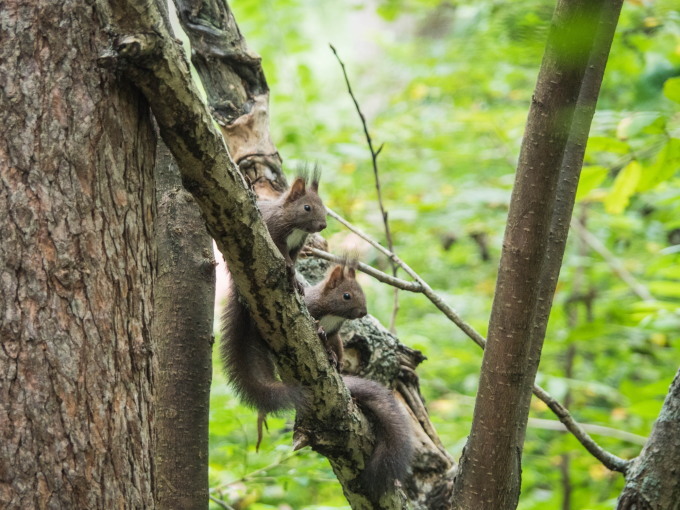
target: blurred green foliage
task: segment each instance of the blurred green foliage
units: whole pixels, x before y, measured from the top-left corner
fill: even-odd
[[[272,93],[272,134],[288,169],[301,161],[318,161],[325,170],[321,190],[328,205],[378,239],[384,239],[368,151],[361,126],[328,43],[333,43],[346,64],[356,94],[367,117],[375,145],[386,144],[379,158],[384,200],[389,213],[397,253],[476,329],[486,333],[515,164],[554,3],[546,0],[491,1],[390,0],[339,2],[328,0],[239,0],[230,2],[250,47],[261,54]],[[567,397],[576,419],[644,436],[649,433],[680,360],[680,13],[675,0],[625,1],[589,140],[575,214],[656,300],[642,301],[604,259],[571,234],[551,317],[538,382],[561,400]],[[254,452],[256,413],[239,406],[228,390],[216,359],[212,402],[210,475],[213,495],[237,508],[265,509],[348,508],[326,460],[310,451],[291,453],[290,418],[271,418],[260,454]],[[437,430],[454,458],[459,457],[470,426],[482,352],[421,296],[401,293],[397,329],[402,342],[425,353],[429,359],[420,367],[421,387]],[[524,452],[521,510],[561,508],[565,483],[570,486],[572,509],[612,509],[623,482],[621,475],[608,472],[568,434],[529,427]],[[387,262],[331,220],[326,234],[333,250],[356,249],[367,263],[388,270]],[[391,313],[392,289],[364,278],[371,312],[387,324]],[[594,436],[605,448],[626,459],[638,454],[641,446],[605,435]],[[541,402],[533,401],[531,417],[553,419]],[[570,477],[566,481],[561,467],[568,456]],[[574,356],[571,370],[565,365],[570,351]],[[490,257],[485,261],[480,242]]]

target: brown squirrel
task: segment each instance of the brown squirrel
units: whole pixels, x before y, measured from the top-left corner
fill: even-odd
[[[376,428],[374,449],[358,479],[361,486],[373,501],[377,501],[381,495],[393,486],[396,480],[402,481],[409,471],[413,449],[409,420],[389,389],[376,382],[355,376],[343,375],[342,377],[352,397],[363,410],[368,412],[369,417]],[[345,320],[360,318],[366,315],[366,301],[363,291],[355,278],[355,270],[351,261],[347,261],[343,264],[333,267],[324,280],[312,287],[306,289],[305,299],[309,312],[321,325],[320,337],[324,343],[332,363],[342,370],[344,348],[338,332]]]
[[[285,259],[289,268],[294,268],[294,263],[307,238],[308,234],[319,232],[326,228],[326,209],[318,193],[318,189],[320,174],[318,167],[315,167],[310,178],[306,170],[301,170],[289,190],[276,200],[258,201],[257,204],[261,212],[273,241]]]
[[[389,389],[373,381],[354,376],[344,375],[343,379],[358,405],[367,412],[376,428],[376,441],[374,449],[358,479],[359,483],[372,500],[376,500],[394,484],[395,480],[403,480],[408,472],[413,449],[408,418],[400,407]],[[274,365],[270,351],[247,315],[236,318],[230,309],[244,307],[228,307],[224,317],[226,321],[238,320],[239,327],[225,323],[223,333],[240,331],[241,341],[226,340],[222,344],[222,356],[229,373],[232,384],[244,402],[260,411],[260,421],[265,413],[304,406],[305,396],[300,387],[284,383],[276,378]],[[355,268],[346,263],[332,268],[321,282],[305,289],[305,301],[311,314],[320,324],[320,335],[331,361],[336,366],[342,369],[343,349],[339,331],[345,320],[366,316],[366,300],[363,292],[355,277]]]
[[[228,291],[228,302],[222,317],[221,357],[230,382],[240,399],[246,404],[259,410],[261,415],[295,407],[303,402],[300,388],[284,384],[275,378],[275,369],[268,347],[256,328],[245,305],[240,301],[232,279]],[[309,233],[319,232],[326,227],[325,208],[318,194],[319,171],[316,166],[310,178],[306,171],[301,170],[288,191],[274,201],[257,201],[273,241],[285,259],[292,278],[295,282],[294,263]]]

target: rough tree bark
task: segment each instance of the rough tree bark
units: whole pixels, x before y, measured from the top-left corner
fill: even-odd
[[[556,278],[559,267],[551,266],[552,272],[545,272],[549,233],[557,196],[558,181],[574,119],[574,113],[586,69],[591,58],[603,1],[576,0],[572,1],[560,0],[557,4],[540,73],[531,106],[512,195],[489,328],[489,336],[484,356],[471,433],[462,457],[454,491],[454,508],[512,509],[516,507],[519,498],[522,448],[528,414],[528,405],[549,312],[551,296],[540,296],[541,278]],[[562,240],[556,242],[551,254],[561,258],[564,248]],[[580,166],[582,157],[571,162]],[[608,34],[610,44],[613,33],[612,29]],[[570,184],[575,188],[578,176]],[[570,209],[563,221],[571,216]],[[604,69],[605,59],[599,63]]]
[[[649,438],[639,457],[634,460],[626,475],[626,482],[618,503],[617,510],[676,510],[680,509],[680,449],[680,369],[671,385],[660,414]]]
[[[132,85],[97,67],[98,50],[108,42],[92,4],[73,0],[24,2],[0,1],[0,117],[4,131],[0,145],[0,410],[0,507],[14,509],[37,508],[153,508],[152,407],[153,376],[151,358],[154,194],[153,179],[155,140],[145,100]]]
[[[159,140],[156,165],[157,221],[155,235],[157,250],[157,271],[154,296],[155,317],[153,334],[156,357],[156,444],[154,458],[157,470],[155,494],[157,507],[164,509],[179,509],[183,510],[204,509],[208,507],[208,438],[210,386],[212,375],[212,358],[215,282],[215,262],[213,257],[212,242],[193,197],[183,189],[177,165],[165,145]]]
[[[260,198],[278,195],[288,187],[281,169],[282,161],[271,139],[269,128],[269,90],[261,64],[261,58],[249,49],[239,29],[234,16],[226,1],[204,0],[174,0],[180,22],[191,43],[191,59],[202,81],[213,117],[218,121],[232,158]]]

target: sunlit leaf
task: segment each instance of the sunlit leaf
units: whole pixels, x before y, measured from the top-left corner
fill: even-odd
[[[600,166],[585,166],[582,170],[576,195],[576,201],[579,201],[585,198],[589,193],[603,182],[607,176],[608,172],[607,168]]]
[[[680,170],[680,139],[676,138],[670,138],[659,153],[653,164],[644,167],[639,180],[636,191],[645,191],[651,189],[660,183],[666,181],[674,175]]]
[[[666,97],[671,100],[677,103],[680,103],[680,77],[676,77],[668,79],[664,84],[663,92]]]
[[[612,214],[620,214],[625,210],[629,203],[631,197],[635,191],[642,172],[642,168],[639,162],[635,161],[631,161],[624,169],[620,171],[616,178],[612,189],[605,199],[604,203],[606,211]]]

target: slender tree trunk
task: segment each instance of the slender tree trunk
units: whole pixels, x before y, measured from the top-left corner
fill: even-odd
[[[516,507],[519,498],[522,448],[528,415],[528,405],[543,340],[552,297],[541,294],[541,280],[556,278],[560,268],[547,262],[548,240],[556,202],[573,202],[573,198],[556,193],[561,170],[574,120],[574,113],[585,73],[592,55],[601,8],[608,0],[560,0],[557,4],[541,69],[533,98],[513,190],[490,323],[488,343],[485,350],[471,434],[463,454],[454,492],[455,508],[511,509]],[[565,243],[551,251],[561,259]],[[567,224],[572,211],[570,206],[565,218],[559,218]],[[578,179],[577,173],[571,184],[575,190]]]
[[[536,326],[531,333],[527,378],[533,382],[537,372],[554,294],[557,284],[567,241],[576,194],[591,124],[595,110],[604,73],[623,0],[605,0],[591,13],[594,32],[594,40],[580,88],[565,152],[560,165],[560,174],[556,193],[557,199],[552,215],[546,255],[539,282]],[[521,404],[525,409],[527,418],[531,395],[526,395]]]
[[[159,508],[186,510],[208,508],[208,436],[210,388],[212,373],[212,358],[215,281],[215,265],[211,240],[197,206],[190,194],[184,190],[176,163],[162,141],[160,140],[156,168],[158,215],[155,240],[158,252],[158,269],[155,290],[155,302],[156,314],[153,334],[157,353],[156,445],[155,458],[157,469],[156,501]]]
[[[94,509],[151,508],[154,467],[151,456],[153,377],[151,358],[154,196],[153,173],[155,140],[145,100],[132,85],[97,67],[98,52],[107,42],[93,4],[69,0],[59,2],[40,0],[29,1],[0,1],[0,116],[3,133],[0,146],[0,375],[0,507],[12,509]]]

